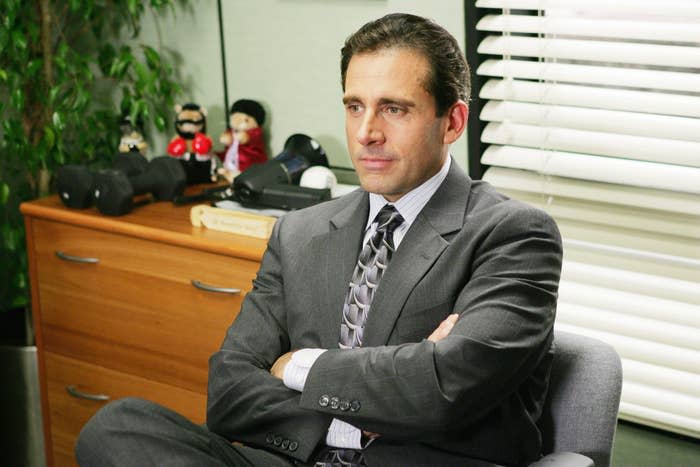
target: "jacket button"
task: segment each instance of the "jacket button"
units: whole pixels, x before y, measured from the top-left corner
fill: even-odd
[[[339,407],[341,411],[347,411],[350,407],[350,402],[347,400],[344,399],[340,401]]]
[[[280,446],[282,442],[283,438],[280,436],[278,436],[274,438],[273,444],[276,446]]]
[[[357,400],[353,400],[350,404],[350,409],[352,412],[356,412],[360,410],[361,405],[359,401]]]
[[[295,441],[291,441],[288,448],[291,452],[295,451],[298,447],[298,443]]]
[[[339,398],[334,396],[330,400],[330,408],[336,410],[339,408]]]
[[[321,407],[326,407],[329,405],[330,401],[330,397],[327,395],[322,395],[319,399],[319,401],[318,402]]]
[[[265,439],[268,444],[272,443],[274,440],[274,435],[271,433],[267,433],[266,438],[267,439]]]
[[[284,439],[281,444],[281,448],[283,449],[287,449],[288,448],[290,444],[290,440],[286,439]]]

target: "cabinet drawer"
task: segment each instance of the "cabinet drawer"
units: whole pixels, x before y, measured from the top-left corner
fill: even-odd
[[[205,394],[209,358],[219,347],[227,328],[236,317],[244,294],[249,291],[259,263],[170,245],[45,221],[37,221],[34,229],[43,345],[45,350]],[[238,294],[212,292],[195,288],[191,282],[195,278],[203,282],[241,290]],[[82,263],[63,260],[56,256],[56,250],[78,257],[99,258],[98,263]]]
[[[71,266],[94,266],[93,273],[105,269],[126,271],[189,284],[194,280],[226,287],[239,287],[249,291],[251,282],[258,267],[258,262],[181,247],[160,242],[147,240],[45,220],[35,219],[33,223],[34,242],[37,262],[40,267],[49,260],[56,265]],[[59,259],[56,255],[57,251],[78,258],[93,258],[100,261],[96,264],[84,264]]]
[[[107,402],[91,400],[70,395],[67,388],[71,387],[80,392],[95,395],[107,395],[112,400],[132,396],[143,398],[157,402],[176,411],[196,423],[203,423],[205,419],[206,397],[200,394],[124,373],[89,364],[49,352],[45,352],[45,364],[51,426],[52,448],[55,466],[76,465],[73,452],[76,439],[83,426],[92,415]]]

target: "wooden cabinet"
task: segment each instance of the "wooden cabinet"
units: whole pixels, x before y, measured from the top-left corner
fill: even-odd
[[[37,341],[47,459],[49,465],[74,465],[73,446],[81,428],[94,412],[108,401],[128,396],[144,397],[172,408],[198,423],[204,422],[205,414],[208,359],[220,346],[227,328],[237,315],[242,299],[252,286],[266,242],[262,240],[193,227],[189,222],[189,207],[176,207],[169,203],[156,203],[141,207],[125,217],[105,217],[93,210],[70,210],[62,206],[56,196],[21,205],[25,216],[35,330]]]

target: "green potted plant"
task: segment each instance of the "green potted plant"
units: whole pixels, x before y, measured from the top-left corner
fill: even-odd
[[[141,120],[150,128],[163,132],[180,89],[173,70],[173,57],[161,48],[138,43],[140,21],[146,13],[158,14],[174,5],[175,0],[113,0],[102,2],[91,0],[4,0],[0,15],[0,208],[0,353],[2,389],[0,393],[0,412],[8,415],[1,425],[3,460],[12,465],[43,465],[37,383],[27,383],[29,375],[36,379],[36,362],[29,316],[28,279],[24,225],[18,204],[51,193],[53,176],[57,167],[69,162],[108,166],[119,145],[119,117],[126,112],[134,122]]]
[[[6,0],[0,16],[0,110],[3,116],[0,128],[0,216],[2,240],[0,246],[0,314],[24,308],[28,303],[28,288],[23,220],[18,208],[21,202],[50,194],[56,168],[67,163],[84,163],[98,166],[108,165],[119,144],[118,116],[125,112],[133,121],[142,120],[150,127],[163,132],[177,96],[181,90],[173,73],[172,55],[137,41],[141,20],[147,12],[156,16],[164,10],[174,7],[175,0],[114,0],[107,2],[88,0]]]

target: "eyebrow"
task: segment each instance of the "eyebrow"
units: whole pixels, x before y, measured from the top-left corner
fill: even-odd
[[[379,98],[379,105],[395,104],[400,106],[407,107],[415,107],[415,102],[407,99],[395,98]],[[355,96],[347,96],[342,98],[343,104],[347,105],[348,103],[353,102],[362,102],[362,99]]]

